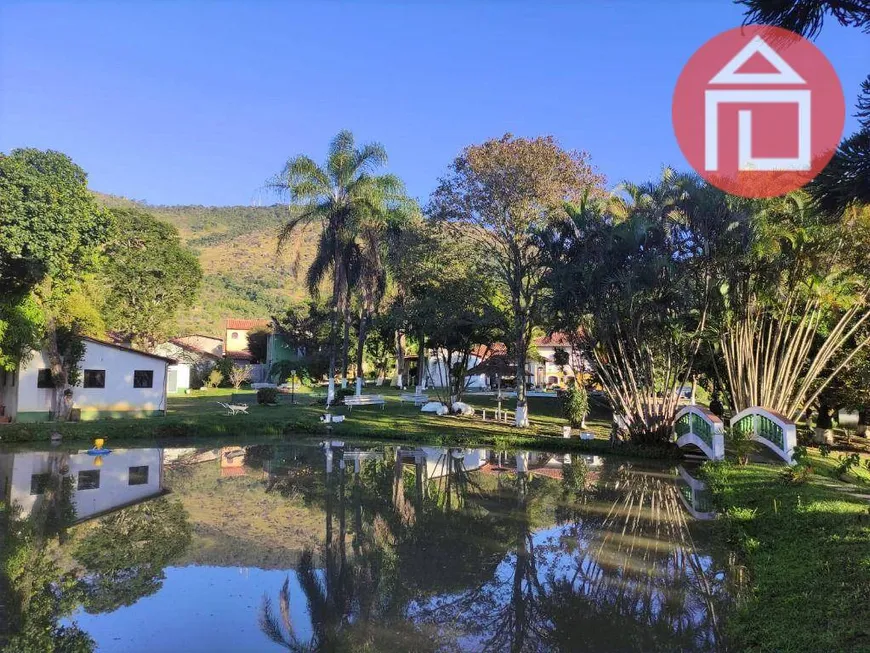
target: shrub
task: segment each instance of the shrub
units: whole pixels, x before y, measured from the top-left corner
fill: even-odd
[[[746,465],[749,461],[749,456],[754,447],[750,432],[743,432],[737,429],[728,428],[726,431],[726,439],[730,446],[728,447],[733,451],[737,461],[741,465]]]
[[[813,472],[812,466],[805,464],[800,464],[784,469],[780,474],[780,479],[783,483],[791,485],[800,485],[805,483],[809,478]]]
[[[860,465],[860,455],[854,452],[847,455],[840,455],[838,458],[838,464],[835,471],[838,476],[843,477],[854,467]]]
[[[276,403],[278,393],[276,388],[259,388],[256,394],[258,404],[272,404]]]
[[[210,388],[216,388],[220,386],[224,379],[224,376],[219,369],[213,369],[209,374],[205,382],[205,387]]]
[[[562,400],[563,412],[572,427],[581,427],[585,418],[589,411],[589,399],[585,388],[576,383],[565,392]]]

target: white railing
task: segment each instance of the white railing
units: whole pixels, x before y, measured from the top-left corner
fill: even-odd
[[[697,405],[691,405],[685,407],[678,412],[674,424],[674,432],[677,438],[675,443],[680,447],[693,445],[700,449],[707,457],[713,460],[723,460],[725,454],[724,431],[724,424],[720,418],[707,409]]]
[[[730,419],[731,428],[748,435],[753,440],[765,445],[790,465],[795,464],[793,456],[794,449],[797,444],[797,433],[796,424],[782,415],[761,407],[751,407],[741,411]]]

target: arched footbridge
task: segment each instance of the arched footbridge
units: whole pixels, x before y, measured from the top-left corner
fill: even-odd
[[[741,411],[731,418],[730,427],[767,447],[788,464],[794,464],[794,449],[797,444],[796,424],[782,415],[762,407],[751,407]],[[718,417],[702,406],[692,405],[683,408],[677,414],[674,426],[677,446],[682,447],[692,445],[700,449],[711,460],[722,460],[725,454],[724,422]]]

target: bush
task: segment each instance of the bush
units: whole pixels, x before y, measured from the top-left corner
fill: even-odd
[[[572,427],[581,427],[585,418],[589,411],[589,399],[585,388],[578,384],[575,384],[565,392],[562,400],[563,412]]]
[[[204,384],[206,388],[216,388],[220,386],[224,379],[224,376],[221,371],[217,369],[213,369],[209,374]]]
[[[798,465],[784,469],[780,474],[780,479],[783,483],[793,485],[800,485],[805,483],[810,477],[813,472],[812,466],[805,464],[796,464]]]
[[[278,393],[276,388],[259,388],[256,394],[258,404],[272,404],[276,403]]]
[[[222,358],[216,363],[215,370],[220,372],[222,376],[219,383],[220,387],[230,387],[230,379],[235,366],[235,364],[233,360],[229,358]]]

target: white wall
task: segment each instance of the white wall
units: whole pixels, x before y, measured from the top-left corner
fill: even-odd
[[[447,379],[447,375],[442,356],[429,357],[426,383],[427,387],[445,387]],[[484,374],[466,376],[465,381],[465,385],[466,389],[475,389],[488,388],[488,377]],[[467,365],[467,369],[471,369],[481,362],[476,356],[470,355]],[[459,359],[459,355],[454,355],[454,362]]]
[[[183,391],[190,388],[190,376],[191,366],[186,363],[180,363],[178,364],[169,366],[168,371],[174,370],[176,374],[176,385],[174,391],[183,393]],[[168,388],[168,392],[172,392],[173,388]]]
[[[116,450],[102,457],[102,466],[95,466],[95,457],[82,452],[69,455],[62,463],[67,465],[73,480],[73,500],[78,520],[86,519],[96,514],[161,493],[162,489],[162,450],[157,448],[146,449]],[[59,452],[27,452],[29,453],[0,454],[0,483],[4,469],[9,476],[9,487],[5,495],[8,501],[17,503],[22,509],[22,516],[29,515],[43,495],[30,495],[32,475],[47,473],[60,462],[63,455]],[[87,490],[78,490],[78,473],[85,470],[100,470],[99,488]],[[148,466],[148,483],[140,485],[129,485],[129,466]]]
[[[121,349],[85,340],[86,350],[80,366],[83,378],[85,369],[105,370],[105,388],[85,388],[80,385],[73,388],[73,407],[87,410],[116,411],[120,412],[140,410],[151,411],[165,410],[166,405],[165,382],[167,362],[129,349]],[[34,355],[28,364],[21,369],[18,380],[18,401],[17,412],[46,412],[52,409],[54,388],[37,388],[38,370],[51,367],[44,351]],[[151,388],[133,388],[133,374],[135,370],[153,370],[153,383]]]

